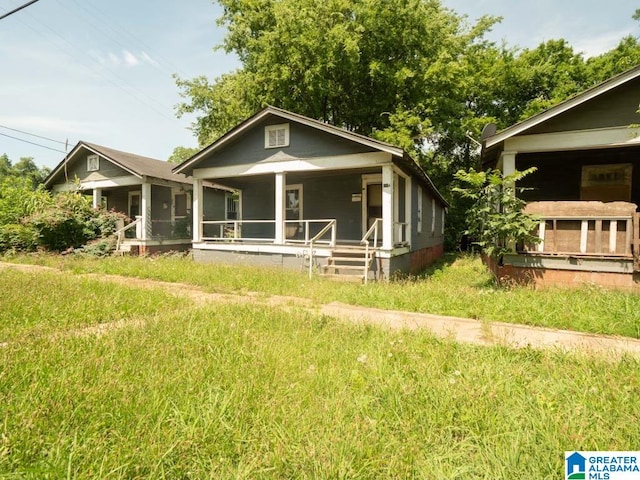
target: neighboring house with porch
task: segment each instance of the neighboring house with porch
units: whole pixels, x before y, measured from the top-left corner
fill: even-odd
[[[174,169],[175,173],[193,177],[193,251],[195,260],[274,265],[322,272],[330,275],[353,274],[365,278],[387,278],[395,272],[416,272],[426,267],[443,253],[445,211],[447,204],[425,173],[409,155],[400,148],[275,107],[267,107],[238,125],[213,143]],[[206,204],[206,182],[214,182],[236,190],[234,194],[227,194],[225,217],[221,218]]]
[[[145,157],[86,142],[80,141],[53,170],[44,183],[45,187],[55,192],[64,191],[79,191],[92,196],[94,208],[100,206],[126,214],[132,221],[119,230],[118,247],[120,251],[139,253],[185,249],[190,247],[192,234],[191,229],[192,182],[190,178],[172,172],[173,164],[163,161]],[[215,204],[218,197],[219,210],[223,209],[224,193],[218,190],[210,189],[210,203]]]
[[[540,217],[538,233],[541,243],[526,248],[517,255],[507,255],[503,261],[505,274],[537,283],[582,281],[608,285],[634,287],[638,269],[638,222],[637,207],[640,203],[640,136],[638,108],[640,101],[640,67],[636,67],[547,110],[500,132],[489,126],[483,134],[482,158],[485,167],[499,168],[505,175],[532,167],[538,170],[523,179],[518,185],[529,189],[519,195],[529,203],[525,210]]]

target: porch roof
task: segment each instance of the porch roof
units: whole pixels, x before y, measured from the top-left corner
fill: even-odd
[[[640,65],[615,76],[566,100],[544,111],[506,128],[483,139],[483,151],[482,156],[484,157],[486,152],[490,151],[500,146],[505,140],[521,134],[531,129],[587,102],[630,82],[640,77]],[[493,130],[495,133],[495,124]],[[491,132],[491,128],[487,131]]]
[[[65,165],[74,159],[84,149],[99,155],[133,175],[141,179],[144,177],[150,177],[168,181],[192,185],[192,179],[182,174],[173,172],[172,169],[174,165],[168,162],[138,155],[83,141],[80,141],[72,150],[53,170],[44,182],[45,187],[50,188],[62,172]]]

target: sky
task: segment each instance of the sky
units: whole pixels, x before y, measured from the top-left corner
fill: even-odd
[[[194,116],[176,117],[174,108],[182,99],[172,74],[187,79],[202,75],[211,79],[240,67],[236,58],[213,48],[222,42],[226,31],[214,22],[222,14],[219,5],[209,0],[41,0],[0,21],[0,154],[6,153],[14,163],[22,157],[33,157],[38,166],[55,167],[79,139],[166,161],[176,146],[196,147],[197,141],[190,130]],[[640,35],[640,24],[630,18],[638,6],[636,0],[535,0],[443,0],[444,5],[468,17],[471,23],[484,14],[503,17],[487,38],[514,47],[535,47],[545,40],[564,38],[577,50],[590,57],[611,49],[626,35]],[[0,0],[0,15],[24,4],[28,0]]]

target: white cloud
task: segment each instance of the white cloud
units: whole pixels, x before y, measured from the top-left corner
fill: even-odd
[[[596,56],[606,52],[612,49],[619,44],[622,38],[631,34],[631,32],[627,30],[623,30],[621,31],[612,31],[603,33],[599,35],[581,38],[577,38],[574,42],[574,50],[577,52],[582,52],[586,58]]]
[[[124,64],[131,67],[139,65],[140,61],[138,59],[134,54],[127,50],[123,50],[122,55],[123,53],[123,58]]]
[[[159,63],[148,55],[144,50],[143,52],[142,50],[141,55],[144,61],[155,67],[159,67]]]

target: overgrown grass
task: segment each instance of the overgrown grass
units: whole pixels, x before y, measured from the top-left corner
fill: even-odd
[[[423,332],[392,333],[370,327],[349,325],[311,313],[232,305],[211,305],[147,316],[144,326],[112,331],[100,337],[48,337],[25,335],[0,350],[0,477],[38,479],[317,478],[465,478],[560,478],[565,450],[579,449],[630,450],[640,436],[639,361],[627,359],[612,364],[586,357],[549,352],[475,347],[440,341]],[[87,309],[98,309],[112,298],[107,290],[86,297]],[[60,299],[48,288],[40,288],[42,305],[53,307]],[[6,306],[14,311],[20,299],[13,296]],[[122,304],[114,304],[112,310],[126,317]],[[33,274],[34,289],[41,275]],[[84,280],[70,278],[80,286]]]
[[[42,336],[55,332],[138,317],[143,318],[187,307],[189,303],[186,299],[174,297],[159,290],[142,290],[100,281],[95,278],[79,278],[54,272],[25,273],[5,268],[0,275],[0,343],[19,340],[25,337]]]
[[[363,285],[336,282],[315,277],[309,281],[305,273],[260,267],[198,264],[187,258],[180,257],[122,258],[93,259],[38,255],[15,257],[13,261],[44,264],[76,272],[97,272],[192,284],[216,292],[241,292],[253,291],[271,294],[303,296],[324,303],[335,301],[387,309],[393,309],[474,318],[482,320],[509,322],[598,333],[611,334],[640,338],[640,294],[611,290],[595,286],[549,287],[535,290],[529,287],[495,288],[490,274],[478,258],[465,256],[457,257],[450,255],[420,277],[409,279]]]

